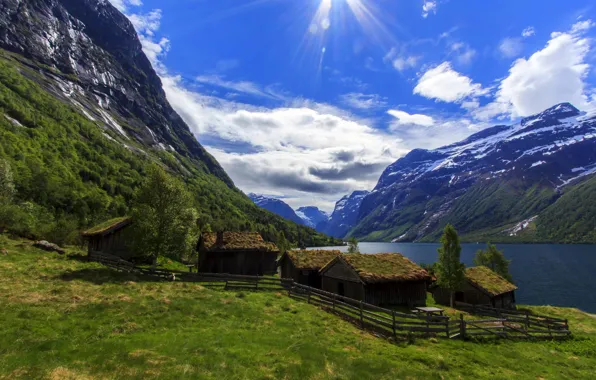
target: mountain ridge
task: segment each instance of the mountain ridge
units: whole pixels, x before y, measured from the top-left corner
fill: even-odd
[[[432,150],[416,149],[387,167],[372,192],[364,198],[359,213],[358,222],[348,234],[369,240],[422,241],[437,240],[444,223],[451,222],[464,234],[479,236],[479,231],[490,231],[488,237],[499,238],[505,231],[494,231],[536,216],[540,226],[539,214],[558,199],[561,188],[596,172],[596,117],[579,111],[569,103],[562,103],[508,126],[500,125],[483,130],[459,142]]]

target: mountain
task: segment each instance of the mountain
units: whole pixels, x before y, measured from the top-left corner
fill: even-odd
[[[296,210],[296,214],[304,221],[305,225],[315,229],[320,230],[328,222],[329,218],[329,214],[313,206],[308,206],[304,207],[301,207]]]
[[[133,147],[137,143],[143,146],[177,153],[188,158],[205,172],[213,174],[232,187],[233,183],[218,163],[197,141],[184,122],[168,103],[160,80],[143,51],[135,30],[129,20],[108,2],[101,0],[38,0],[32,1],[0,0],[0,47],[22,55],[31,60],[48,68],[40,85],[54,95],[72,104],[91,120],[99,123],[103,129],[117,135],[123,144]]]
[[[360,207],[362,202],[369,193],[368,191],[355,191],[351,194],[345,196],[337,202],[333,212],[328,221],[322,228],[321,231],[329,235],[338,238],[344,238],[350,230],[358,223]]]
[[[282,217],[295,223],[303,225],[307,225],[303,219],[297,215],[293,209],[287,204],[281,200],[252,193],[248,194],[248,195],[251,200],[258,206],[269,211],[274,213]]]
[[[581,202],[571,194],[580,193],[592,197],[593,186],[583,184],[596,170],[596,117],[579,111],[569,103],[562,103],[512,125],[501,125],[486,129],[460,142],[433,150],[414,150],[388,167],[381,176],[376,187],[362,202],[357,224],[350,234],[368,240],[431,241],[437,240],[445,223],[452,223],[464,235],[471,239],[551,241],[562,241],[563,231],[555,233],[546,221],[553,222],[556,214],[561,219],[555,222],[560,226],[578,224],[572,220],[578,212],[562,213],[556,210],[570,210]],[[565,232],[570,233],[581,230],[572,240],[576,242],[593,241],[596,213],[593,209],[591,214],[582,216],[590,223],[586,226]]]
[[[199,143],[181,118],[168,103],[159,77],[145,55],[132,23],[106,0],[0,0],[0,160],[6,161],[12,169],[16,189],[15,206],[7,212],[0,206],[0,229],[6,227],[24,236],[76,241],[78,230],[107,219],[127,214],[136,188],[143,182],[148,165],[157,164],[182,181],[195,198],[195,206],[199,212],[199,222],[203,227],[245,229],[261,232],[266,239],[273,240],[282,230],[290,241],[302,245],[320,245],[337,244],[332,239],[309,228],[292,223],[257,207],[234,184],[219,164]]]

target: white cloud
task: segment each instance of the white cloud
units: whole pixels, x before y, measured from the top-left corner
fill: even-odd
[[[109,0],[110,3],[120,11],[123,12],[127,11],[129,6],[141,6],[143,1],[139,0]]]
[[[417,85],[414,89],[414,93],[432,99],[440,100],[446,102],[459,102],[467,98],[485,94],[486,90],[482,89],[481,85],[475,83],[469,78],[453,70],[449,62],[445,62],[440,65],[426,71],[418,81]]]
[[[387,99],[379,95],[375,94],[351,93],[340,96],[340,101],[347,106],[354,109],[365,110],[374,110],[383,107],[387,106]]]
[[[406,54],[400,54],[396,48],[394,47],[386,54],[383,60],[385,62],[391,63],[394,68],[400,72],[410,68],[415,68],[420,60],[420,57]],[[404,53],[404,49],[402,46],[402,53]]]
[[[456,42],[451,44],[449,48],[452,53],[455,54],[455,59],[459,64],[466,65],[470,63],[476,55],[476,51],[467,44],[462,42]]]
[[[372,188],[384,168],[407,151],[399,140],[358,121],[348,118],[347,114],[333,107],[300,100],[286,108],[269,109],[252,107],[229,102],[203,95],[185,88],[179,77],[163,77],[162,81],[169,101],[207,148],[218,160],[240,188],[248,192],[269,193],[288,195],[304,205],[311,203],[328,207],[343,194],[356,189]],[[366,172],[346,171],[346,177],[339,180],[320,178],[313,174],[311,168],[335,168],[341,173],[344,164],[338,164],[336,156],[340,152],[352,152],[361,167],[372,168]],[[226,144],[218,144],[219,148],[208,145],[214,138],[235,146],[232,153],[222,147]]]
[[[532,36],[535,35],[535,28],[531,26],[530,26],[526,28],[522,31],[522,37],[527,38]]]
[[[198,76],[194,79],[199,83],[218,87],[239,93],[249,94],[250,95],[280,100],[284,99],[284,95],[275,89],[274,86],[263,87],[250,81],[233,81],[227,80],[218,75],[213,74],[211,75],[206,75]]]
[[[423,4],[422,17],[425,18],[431,13],[436,14],[437,10],[437,1],[431,0],[425,0]]]
[[[551,38],[543,49],[536,52],[527,59],[519,59],[514,62],[509,71],[509,75],[501,81],[495,101],[475,111],[475,116],[481,119],[487,119],[500,115],[505,115],[512,118],[534,114],[561,102],[570,102],[580,108],[587,108],[588,100],[585,79],[590,67],[584,60],[590,49],[588,38],[583,37],[582,33],[591,26],[592,22],[588,20],[573,25],[570,32],[562,33],[552,33]]]
[[[509,37],[503,39],[499,45],[499,50],[503,56],[507,58],[511,58],[516,57],[520,55],[523,49],[523,45],[520,38],[513,38]]]
[[[409,125],[417,125],[422,126],[429,127],[434,125],[434,119],[430,116],[425,115],[421,114],[410,114],[406,112],[398,110],[388,110],[387,113],[397,119],[392,125],[394,126]]]

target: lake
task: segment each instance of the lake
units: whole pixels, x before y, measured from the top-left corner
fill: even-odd
[[[587,312],[596,313],[596,245],[515,244],[498,244],[497,246],[511,262],[510,271],[515,283],[519,288],[516,292],[516,300],[518,304],[576,307]],[[360,252],[366,253],[399,252],[417,263],[432,263],[438,260],[437,248],[440,244],[430,243],[359,243]],[[461,256],[463,262],[468,266],[473,266],[473,258],[477,249],[485,249],[486,244],[463,244]],[[348,247],[325,247],[324,249],[339,249],[345,252]]]

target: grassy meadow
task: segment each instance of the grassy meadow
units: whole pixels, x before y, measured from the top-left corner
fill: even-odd
[[[155,282],[132,275],[113,271],[98,264],[85,262],[78,251],[72,249],[64,256],[32,248],[29,242],[9,239],[0,244],[9,251],[0,257],[0,379],[127,379],[166,378],[184,379],[376,379],[481,378],[524,379],[594,378],[596,363],[596,317],[577,310],[551,307],[530,307],[538,312],[569,319],[575,338],[562,342],[528,342],[494,341],[481,343],[419,338],[412,342],[395,343],[379,338],[313,306],[291,299],[279,292],[228,291],[208,289],[200,285],[175,282]]]

